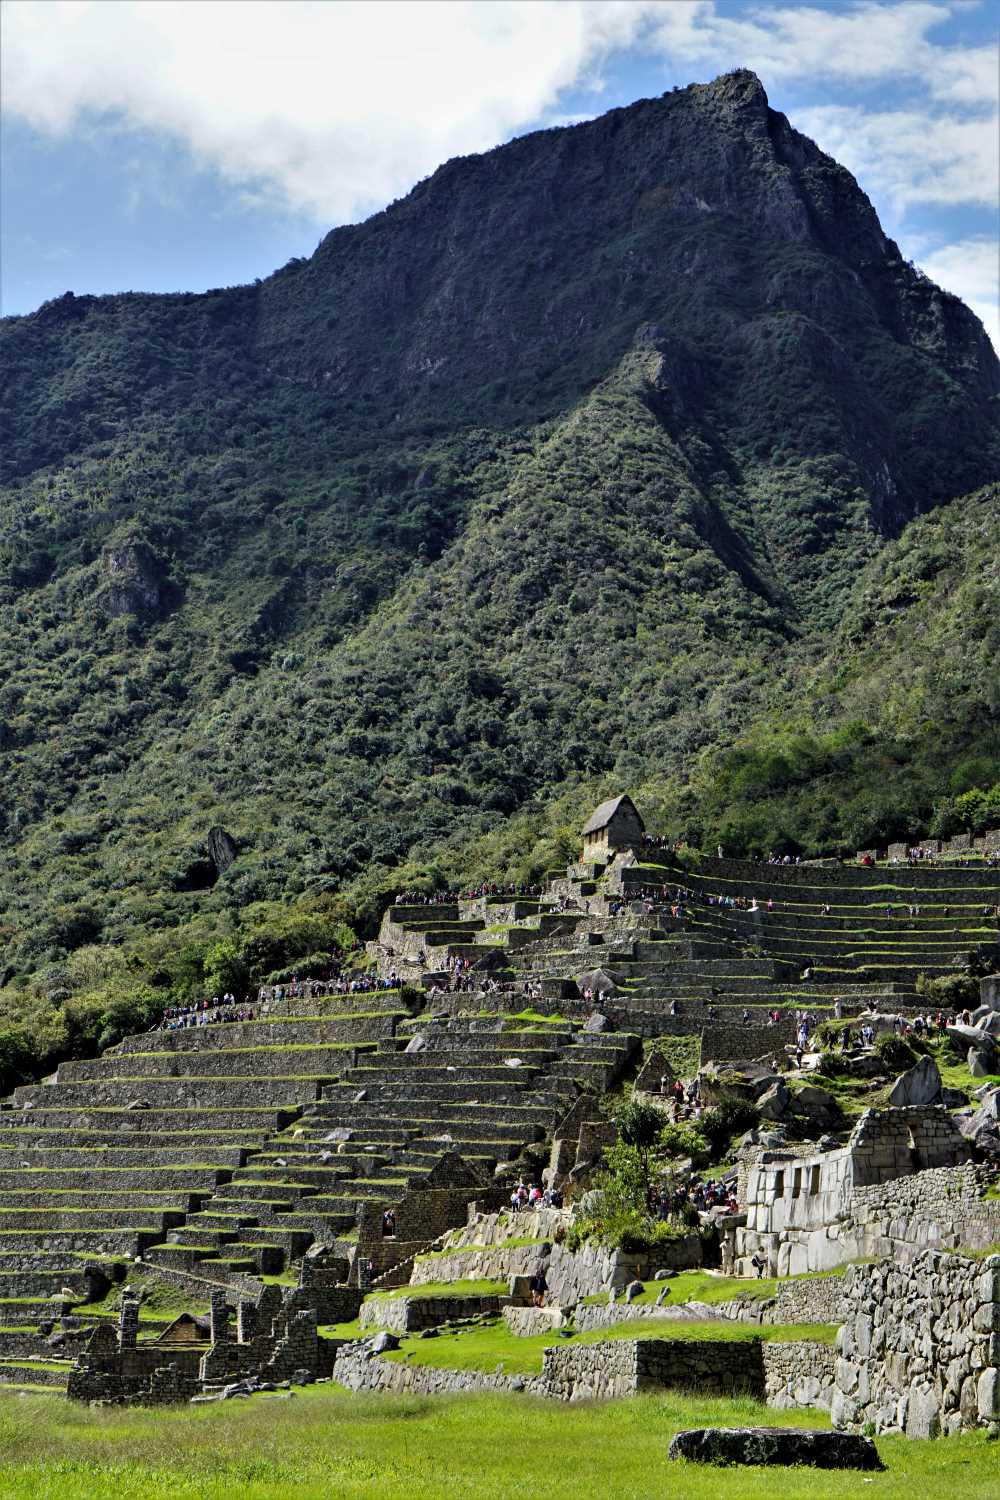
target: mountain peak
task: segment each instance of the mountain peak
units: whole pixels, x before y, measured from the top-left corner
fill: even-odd
[[[738,68],[718,76],[708,84],[692,86],[696,89],[734,107],[768,109],[768,98],[764,87],[758,76],[750,69]]]

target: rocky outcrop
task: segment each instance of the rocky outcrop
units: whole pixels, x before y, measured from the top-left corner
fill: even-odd
[[[105,581],[97,596],[96,603],[101,612],[114,618],[128,614],[149,616],[158,613],[163,601],[163,584],[161,567],[149,548],[142,543],[131,542],[107,548],[102,560],[102,573]]]

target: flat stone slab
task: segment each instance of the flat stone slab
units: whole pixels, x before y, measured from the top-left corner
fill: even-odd
[[[780,1466],[805,1465],[828,1469],[882,1470],[883,1466],[872,1439],[863,1436],[832,1431],[818,1431],[794,1428],[709,1428],[681,1431],[673,1438],[669,1450],[669,1458],[724,1465],[749,1465]]]

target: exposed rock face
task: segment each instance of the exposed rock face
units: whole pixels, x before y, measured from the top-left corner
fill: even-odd
[[[827,1469],[855,1469],[872,1471],[884,1468],[870,1438],[840,1433],[807,1431],[793,1428],[709,1428],[679,1432],[670,1443],[669,1457],[704,1463],[779,1466],[804,1465]]]
[[[129,543],[122,546],[110,548],[104,554],[102,568],[106,581],[97,598],[98,605],[108,616],[117,617],[127,614],[150,615],[157,613],[161,607],[162,591],[159,566],[150,551],[141,544]]]
[[[217,871],[221,875],[227,870],[237,857],[238,849],[235,841],[227,831],[220,827],[215,827],[208,833],[207,844],[209,856]]]

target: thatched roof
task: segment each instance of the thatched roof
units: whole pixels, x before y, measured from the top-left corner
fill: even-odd
[[[643,821],[630,797],[626,794],[605,801],[599,805],[591,815],[581,832],[583,836],[597,832],[608,825],[620,809],[630,810],[639,821],[640,826],[644,828]]]

